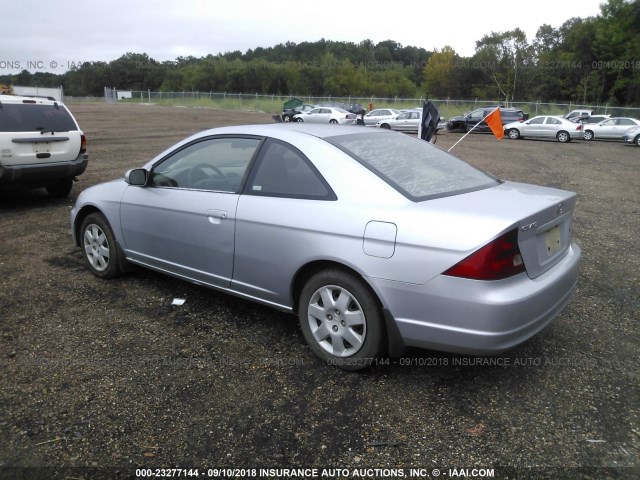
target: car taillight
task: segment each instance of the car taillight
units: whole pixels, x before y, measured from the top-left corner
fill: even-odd
[[[579,131],[583,129],[583,124],[581,123],[577,126],[576,131]]]
[[[81,143],[80,152],[78,153],[82,154],[86,153],[86,148],[87,144],[85,135],[83,133],[81,136]]]
[[[504,234],[470,255],[446,271],[445,270],[444,275],[460,277],[478,280],[497,280],[506,278],[520,273],[525,271],[525,266],[517,243],[518,231],[519,230],[515,229]]]

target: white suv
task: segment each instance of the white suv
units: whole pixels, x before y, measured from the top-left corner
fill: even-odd
[[[45,187],[52,197],[64,197],[71,191],[73,179],[84,172],[87,166],[86,140],[76,121],[65,105],[53,99],[7,95],[0,95],[0,188],[7,184],[29,187]]]

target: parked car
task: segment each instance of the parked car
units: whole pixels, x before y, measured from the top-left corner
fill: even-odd
[[[626,143],[632,143],[638,146],[640,146],[640,127],[632,127],[626,131],[624,136],[623,139]]]
[[[317,106],[324,107],[341,108],[351,113],[355,113],[357,115],[363,115],[366,113],[366,109],[360,104],[355,103],[335,102],[322,102],[317,104]]]
[[[356,124],[356,114],[352,113],[340,108],[318,107],[294,116],[294,121],[297,122],[320,123],[343,124]]]
[[[603,139],[615,139],[622,140],[627,130],[635,126],[640,125],[640,120],[626,117],[616,117],[607,119],[596,124],[584,125],[584,140]]]
[[[421,119],[421,110],[409,110],[403,112],[396,116],[396,117],[379,121],[375,126],[384,129],[388,129],[405,132],[418,132]]]
[[[315,105],[307,104],[302,104],[294,108],[286,109],[285,108],[282,114],[282,121],[287,122],[293,121],[293,117],[297,114],[303,113],[317,107]]]
[[[494,110],[497,106],[487,106],[468,112],[461,116],[450,117],[447,123],[447,128],[449,132],[460,131],[466,132],[470,130]],[[517,121],[524,121],[529,117],[523,111],[513,108],[500,107],[500,112],[503,125]],[[490,128],[484,120],[473,132],[491,132]]]
[[[576,287],[581,252],[571,239],[576,194],[556,189],[498,180],[429,143],[397,132],[349,126],[310,125],[301,123],[222,127],[198,133],[167,149],[142,167],[128,171],[123,178],[94,186],[82,191],[70,213],[72,236],[92,273],[106,279],[121,275],[132,263],[298,315],[302,332],[311,350],[326,362],[352,371],[373,364],[380,356],[398,354],[407,346],[476,354],[496,354],[520,344],[544,328],[565,307]]]
[[[364,118],[363,118],[365,125],[371,126],[375,126],[378,122],[390,119],[395,117],[401,113],[399,110],[391,109],[374,109],[364,115]]]
[[[5,185],[12,185],[28,188],[45,187],[51,197],[64,197],[70,193],[74,178],[84,172],[88,163],[88,156],[86,152],[86,138],[72,114],[63,103],[45,98],[7,95],[0,95],[0,188]]]
[[[505,133],[509,138],[514,139],[529,137],[548,138],[554,138],[563,143],[569,142],[574,139],[579,139],[583,137],[583,123],[574,123],[562,117],[556,116],[538,116],[524,122],[513,122],[504,126]]]
[[[595,124],[608,119],[611,116],[607,114],[605,115],[593,115],[586,118],[581,119],[580,121],[585,124]],[[574,119],[571,120],[574,121]]]

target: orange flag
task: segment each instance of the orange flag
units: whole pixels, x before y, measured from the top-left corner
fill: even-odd
[[[485,120],[487,124],[490,128],[497,139],[500,140],[504,137],[504,130],[500,112],[499,108],[496,108],[492,113],[487,116]]]

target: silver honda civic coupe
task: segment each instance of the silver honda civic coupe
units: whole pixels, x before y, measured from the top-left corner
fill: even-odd
[[[469,354],[497,354],[522,343],[540,331],[566,306],[576,288],[581,250],[571,240],[576,194],[567,191],[499,180],[429,143],[398,132],[359,127],[296,123],[222,127],[195,134],[163,152],[143,167],[128,171],[124,178],[90,187],[81,193],[70,215],[74,242],[82,248],[89,270],[101,278],[113,278],[138,265],[296,314],[304,337],[312,351],[326,362],[353,371],[398,354],[407,346]]]

